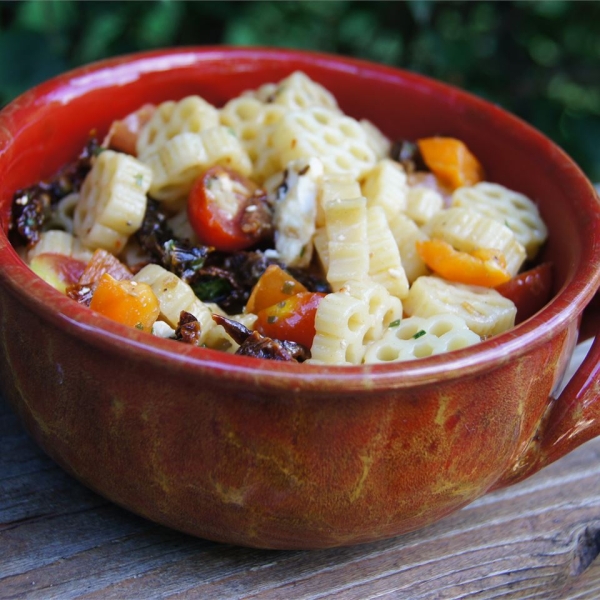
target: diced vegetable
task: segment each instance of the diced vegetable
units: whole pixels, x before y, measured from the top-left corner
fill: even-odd
[[[195,182],[188,199],[188,217],[192,227],[202,243],[214,247],[218,250],[232,252],[249,248],[271,232],[271,213],[266,200],[266,193],[249,179],[232,169],[217,165],[209,169]]]
[[[478,249],[470,253],[457,251],[447,242],[437,239],[416,242],[417,252],[430,269],[445,279],[456,282],[487,287],[495,287],[510,280],[510,274],[506,269],[506,261],[502,253],[493,249]]]
[[[495,288],[496,290],[505,297],[513,301],[517,308],[517,313],[515,323],[519,323],[525,320],[534,314],[539,310],[550,300],[552,289],[553,276],[551,263],[545,262],[534,268],[517,275],[509,281]]]
[[[315,317],[318,306],[325,294],[309,292],[301,292],[283,301],[261,310],[257,313],[258,317],[254,328],[264,335],[272,338],[291,341],[301,344],[310,349],[315,333]]]
[[[283,301],[298,293],[307,291],[307,289],[291,275],[277,265],[270,265],[264,272],[254,287],[248,300],[246,307],[246,312],[251,313],[256,313],[266,308]]]
[[[103,142],[103,146],[135,156],[136,156],[136,146],[139,133],[142,128],[150,119],[156,108],[153,104],[145,104],[137,110],[129,114],[121,120],[117,120],[113,122],[107,135]]]
[[[33,257],[30,263],[30,268],[39,276],[56,289],[65,294],[67,287],[78,282],[86,266],[85,262],[63,254],[53,253],[43,253]]]
[[[160,314],[159,302],[151,287],[144,283],[132,281],[118,281],[106,272],[101,278],[92,297],[90,308],[112,320],[148,332],[152,332],[152,326]]]
[[[453,190],[459,187],[473,185],[484,180],[484,171],[480,163],[463,142],[454,138],[442,137],[421,138],[417,142],[422,157],[425,163],[429,168],[443,184],[448,186]]]
[[[81,285],[95,285],[105,273],[110,274],[114,279],[121,280],[127,280],[134,277],[128,267],[112,254],[104,249],[97,249],[92,256],[80,278],[78,283]]]

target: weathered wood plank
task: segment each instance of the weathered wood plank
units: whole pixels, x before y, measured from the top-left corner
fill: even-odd
[[[355,547],[309,552],[277,552],[238,548],[192,538],[148,522],[109,503],[71,479],[38,450],[7,407],[0,400],[0,596],[1,600],[146,598],[267,599],[336,599],[400,598],[434,600],[449,598],[489,599],[531,598],[589,600],[600,597],[600,561],[589,563],[600,547],[600,439],[594,440],[520,485],[490,494],[429,528],[390,540]]]

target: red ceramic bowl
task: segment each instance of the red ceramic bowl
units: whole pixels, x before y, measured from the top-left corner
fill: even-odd
[[[582,314],[600,284],[600,204],[593,188],[575,164],[556,146],[532,128],[501,109],[458,90],[414,74],[346,58],[284,50],[215,48],[194,48],[145,53],[98,63],[50,80],[18,98],[0,113],[0,329],[3,352],[0,374],[4,392],[35,439],[52,458],[89,487],[130,510],[177,529],[214,540],[269,548],[314,548],[349,544],[389,537],[427,525],[491,490],[524,478],[600,432],[597,342],[567,388],[556,394],[577,339]],[[110,122],[143,104],[197,94],[218,105],[245,89],[281,79],[298,68],[333,91],[345,113],[372,120],[393,139],[445,134],[464,140],[485,166],[490,179],[526,194],[537,202],[550,231],[544,258],[555,263],[554,297],[542,311],[512,330],[471,348],[412,362],[359,367],[321,367],[265,361],[176,344],[110,322],[57,293],[25,267],[5,235],[13,191],[50,175],[79,152],[92,128],[103,134]]]

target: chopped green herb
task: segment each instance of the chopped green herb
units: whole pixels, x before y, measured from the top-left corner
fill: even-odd
[[[417,339],[421,337],[426,334],[426,332],[425,330],[421,330],[419,331],[412,336],[414,337],[412,338]]]
[[[135,183],[138,187],[142,187],[143,183],[143,174],[141,173],[139,173],[135,175]]]
[[[196,296],[204,302],[217,302],[226,297],[231,293],[231,284],[227,279],[219,277],[202,276],[194,279],[190,284]]]
[[[271,315],[267,317],[267,322],[270,324],[272,324],[276,322],[277,318],[276,316],[272,315]]]
[[[387,326],[390,328],[398,327],[400,325],[401,321],[401,319],[397,319],[393,321]]]
[[[135,328],[139,330],[143,330],[144,328],[142,323],[140,322],[135,325]]]

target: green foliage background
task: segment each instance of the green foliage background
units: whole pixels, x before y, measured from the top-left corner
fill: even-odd
[[[5,103],[29,87],[64,70],[105,57],[156,47],[215,44],[288,46],[351,55],[409,69],[449,82],[500,104],[546,133],[567,151],[594,181],[600,181],[600,1],[540,0],[514,2],[448,1],[365,2],[349,0],[268,2],[247,1],[177,2],[166,0],[129,2],[77,2],[66,0],[31,0],[18,2],[0,2],[0,103]]]

